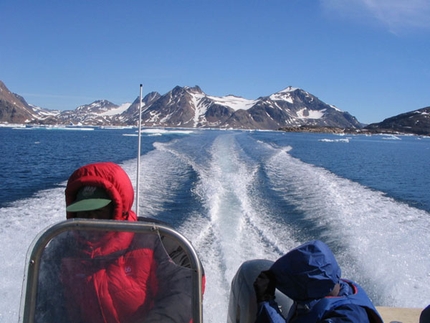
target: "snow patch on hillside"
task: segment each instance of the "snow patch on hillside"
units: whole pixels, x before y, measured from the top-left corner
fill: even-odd
[[[101,116],[111,116],[118,115],[122,113],[128,109],[130,107],[131,103],[125,103],[115,108],[105,112],[100,113]]]
[[[203,94],[193,94],[192,99],[192,103],[195,109],[195,112],[193,120],[195,125],[197,125],[199,121],[199,117],[204,115],[206,113],[207,109],[207,105],[206,105],[203,103],[202,102],[205,97],[205,95]]]
[[[240,97],[239,97],[232,95],[222,96],[224,97],[206,96],[211,99],[217,104],[229,107],[236,111],[237,110],[246,110],[252,107],[256,102],[255,100],[251,100]]]
[[[326,110],[309,110],[305,108],[302,109],[297,111],[297,115],[299,118],[306,119],[319,119],[323,117],[324,115],[324,111]]]

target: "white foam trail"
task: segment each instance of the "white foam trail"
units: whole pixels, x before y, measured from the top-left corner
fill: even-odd
[[[429,213],[413,208],[387,197],[382,193],[369,189],[349,180],[338,177],[324,169],[307,164],[290,156],[286,151],[280,150],[267,165],[267,169],[274,186],[283,196],[286,201],[294,206],[325,233],[324,239],[330,243],[344,247],[337,256],[345,277],[355,280],[362,284],[378,305],[405,307],[423,307],[427,305],[430,292],[430,264],[428,258],[428,246],[430,225],[428,221]]]
[[[1,208],[0,223],[0,232],[2,247],[2,260],[0,263],[0,300],[0,322],[17,322],[21,295],[21,291],[24,274],[25,261],[28,249],[31,243],[38,233],[50,225],[65,219],[64,187],[37,192],[35,197],[19,201],[12,203],[9,207]]]
[[[207,243],[203,248],[202,256],[208,281],[209,283],[205,295],[206,304],[211,307],[210,311],[205,311],[205,320],[209,322],[226,321],[226,310],[228,306],[229,285],[237,269],[250,252],[253,254],[250,244],[245,244],[241,241],[244,228],[244,215],[248,207],[246,197],[247,186],[253,177],[252,170],[247,169],[238,159],[234,146],[234,136],[218,136],[211,149],[212,159],[206,170],[201,172],[201,180],[199,191],[205,202],[208,213],[209,222],[204,239]],[[248,236],[249,240],[260,241],[255,236]]]
[[[280,256],[261,239],[261,231],[268,232],[267,236],[271,237],[270,228],[273,222],[267,220],[258,210],[259,204],[250,193],[255,184],[257,164],[244,161],[239,154],[240,150],[237,145],[234,134],[217,136],[210,149],[211,159],[210,164],[203,167],[194,164],[200,180],[195,192],[202,198],[208,214],[202,217],[193,217],[180,229],[191,239],[201,256],[208,282],[204,297],[204,313],[205,322],[215,322],[226,321],[230,286],[231,281],[240,265],[246,260],[258,258],[275,259]]]
[[[141,157],[141,162],[140,177],[141,181],[140,194],[140,216],[149,217],[156,217],[163,210],[162,206],[164,202],[172,201],[175,193],[181,185],[181,181],[186,173],[185,165],[179,161],[177,157],[164,147],[169,144],[154,143],[154,145],[157,149],[153,150]],[[131,161],[124,164],[124,168],[130,175],[132,179],[136,177],[135,161]]]

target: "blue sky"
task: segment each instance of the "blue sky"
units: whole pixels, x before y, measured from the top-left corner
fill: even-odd
[[[139,94],[139,84],[144,84],[144,94],[154,91],[164,94],[176,86],[190,86],[199,85],[206,94],[216,96],[232,94],[250,99],[266,96],[290,86],[302,88],[324,101],[352,114],[363,123],[379,122],[388,117],[430,105],[430,0],[141,0],[75,0],[71,1],[45,0],[0,0],[0,78],[12,92],[22,95],[30,103],[48,109],[72,109],[99,99],[106,99],[117,104],[133,101]]]

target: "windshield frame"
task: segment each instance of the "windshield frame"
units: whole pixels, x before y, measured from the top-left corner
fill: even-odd
[[[183,249],[189,257],[192,274],[192,308],[193,322],[198,323],[203,323],[203,309],[202,302],[203,298],[202,283],[203,268],[196,252],[191,243],[182,235],[169,226],[158,222],[135,221],[135,222],[107,220],[82,219],[71,219],[52,225],[39,234],[33,241],[29,248],[27,255],[25,272],[23,282],[19,321],[21,323],[33,323],[35,317],[38,280],[42,255],[49,242],[54,238],[64,232],[73,230],[104,231],[115,231],[139,233],[148,233],[162,235],[175,240]]]

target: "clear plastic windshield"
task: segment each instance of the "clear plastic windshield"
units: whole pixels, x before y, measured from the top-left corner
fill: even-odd
[[[122,228],[114,226],[119,221],[93,221],[79,220],[85,225],[72,226],[47,238],[40,244],[36,243],[29,261],[26,295],[23,299],[21,322],[62,322],[66,323],[85,322],[131,322],[176,322],[180,323],[201,322],[201,282],[202,270],[193,250],[181,236],[171,230],[163,231],[163,227],[137,223],[138,228],[129,226]]]

